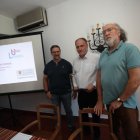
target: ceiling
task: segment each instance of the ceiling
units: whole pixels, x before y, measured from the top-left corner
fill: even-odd
[[[0,0],[0,15],[6,16],[11,18],[15,18],[17,16],[27,12],[35,8],[40,6],[43,7],[44,7],[44,4],[46,9],[47,9],[51,7],[55,6],[63,2],[68,1],[66,0]]]

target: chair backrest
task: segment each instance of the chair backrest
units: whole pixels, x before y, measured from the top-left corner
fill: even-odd
[[[86,122],[82,121],[82,116],[83,114],[87,114],[88,113],[93,114],[94,112],[93,108],[85,108],[81,110],[79,110],[79,128],[71,134],[68,140],[74,140],[80,133],[81,140],[85,139],[83,137],[83,126],[92,126],[103,127],[107,127],[109,128],[110,138],[112,140],[117,140],[117,138],[115,134],[113,132],[112,118],[112,114],[109,112],[105,110],[103,111],[103,115],[107,115],[108,117],[108,123],[104,122],[106,123],[97,123],[90,121],[91,122]]]
[[[105,127],[109,128],[110,138],[112,140],[117,140],[117,138],[113,132],[112,116],[112,113],[108,112],[109,111],[104,110],[102,114],[105,115],[109,116],[108,117],[108,123],[104,123],[100,122],[101,123],[97,123],[90,121],[92,122],[83,122],[82,119],[82,114],[88,113],[93,114],[94,112],[93,108],[85,108],[81,110],[79,110],[79,118],[81,130],[82,130],[82,127],[85,126],[96,126],[102,128],[100,127]],[[81,134],[81,137],[83,137],[83,131]]]
[[[53,104],[39,104],[36,109],[37,111],[37,115],[38,125],[39,131],[41,128],[41,119],[44,118],[53,120],[57,120],[55,121],[57,122],[56,127],[58,127],[59,129],[60,125],[60,112],[59,107]],[[45,113],[43,112],[42,114],[42,111],[53,111],[53,114],[49,113]]]
[[[55,128],[51,134],[51,136],[49,131],[50,138],[49,136],[49,140],[54,140],[58,134],[60,130],[60,111],[58,106],[51,104],[40,104],[36,107],[37,113],[37,120],[34,121],[30,123],[21,130],[20,132],[25,132],[35,125],[39,126],[38,127],[38,130],[40,131],[35,131],[35,134],[33,131],[33,135],[38,136],[38,134],[42,134],[43,136],[43,134],[47,135],[48,133],[45,129],[45,134],[42,130],[42,125],[44,122],[42,121],[46,121],[44,119],[45,117],[48,123],[46,124],[45,122],[45,125],[49,125],[47,124],[51,122],[47,120],[49,119],[54,120],[55,120],[56,123]],[[44,112],[45,110],[45,114]],[[50,112],[51,110],[51,114]],[[50,125],[49,127],[51,127]]]
[[[112,123],[112,117],[111,113],[110,113],[106,111],[103,112],[103,114],[108,116],[109,123],[102,123],[88,122],[83,122],[82,119],[82,114],[86,114],[84,113],[88,114],[86,113],[90,114],[88,113],[93,114],[94,112],[93,108],[85,108],[81,110],[79,110],[79,116],[80,126],[92,126],[105,127],[109,127],[111,132],[112,130],[113,132]]]

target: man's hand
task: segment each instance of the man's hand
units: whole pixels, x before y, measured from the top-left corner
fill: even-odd
[[[73,99],[76,99],[77,95],[77,92],[75,91],[73,91],[72,96]]]
[[[91,93],[95,88],[91,82],[86,88],[88,93]]]
[[[52,98],[52,95],[50,91],[49,91],[46,93],[49,100],[50,99]]]
[[[114,111],[120,107],[123,103],[116,100],[114,101],[110,104],[109,110],[113,113],[114,113]]]
[[[76,99],[78,92],[77,94],[78,90],[78,87],[74,87],[72,95],[73,100],[74,99]]]
[[[96,113],[99,117],[103,112],[103,102],[101,101],[97,101],[96,105],[95,105],[94,109],[95,115]]]

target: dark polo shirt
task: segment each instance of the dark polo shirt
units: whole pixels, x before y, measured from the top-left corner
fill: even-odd
[[[64,59],[61,59],[57,64],[52,60],[48,63],[45,65],[44,74],[48,76],[49,88],[49,89],[52,93],[53,94],[64,94],[70,92],[71,92],[70,76],[71,73],[72,75],[72,67],[71,63]]]

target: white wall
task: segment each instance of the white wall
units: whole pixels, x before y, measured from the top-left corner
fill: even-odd
[[[16,34],[17,32],[15,28],[13,19],[11,18],[10,18],[0,15],[0,34],[8,34],[6,35],[12,34]]]
[[[75,40],[80,37],[87,37],[87,34],[91,28],[91,27],[95,27],[97,23],[103,24],[110,22],[117,22],[126,30],[128,34],[128,38],[129,42],[136,44],[140,49],[140,40],[139,42],[140,31],[139,27],[140,23],[140,1],[138,0],[83,0],[70,0],[51,8],[47,9],[48,21],[49,25],[37,30],[43,30],[43,39],[45,50],[45,55],[47,63],[51,58],[49,50],[51,45],[56,44],[60,45],[62,50],[62,57],[72,62],[77,55],[74,44]],[[15,96],[17,95],[12,96],[12,101],[14,108],[26,110],[34,110],[36,105],[40,102],[48,102],[47,98],[46,98],[45,94],[39,93],[34,94],[22,95]],[[0,97],[0,106],[8,105],[7,97]],[[77,115],[78,106],[77,105],[77,101],[73,101],[72,104],[74,115]],[[7,102],[1,102],[6,101]]]
[[[128,35],[128,39],[131,43],[132,42],[138,46],[140,46],[139,36],[140,34],[139,26],[140,24],[140,17],[139,13],[140,11],[139,7],[140,5],[140,1],[136,0],[104,0],[74,0],[70,0],[57,6],[52,8],[48,9],[48,16],[49,26],[46,28],[44,28],[44,41],[46,53],[46,59],[48,60],[50,59],[49,48],[52,44],[58,44],[63,48],[62,51],[62,55],[65,59],[66,58],[72,62],[74,57],[76,56],[76,53],[74,45],[74,41],[79,37],[84,36],[82,37],[87,37],[87,33],[91,27],[92,26],[96,26],[97,23],[101,23],[99,24],[110,22],[117,22],[127,31]]]

